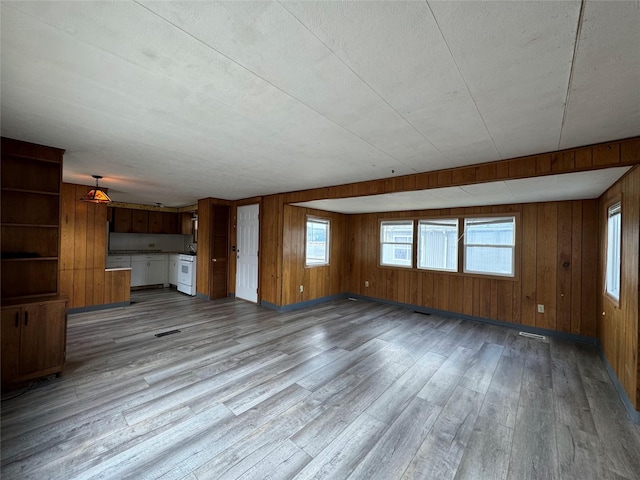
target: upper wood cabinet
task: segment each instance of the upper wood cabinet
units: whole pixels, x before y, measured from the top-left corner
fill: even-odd
[[[171,234],[180,234],[179,213],[163,212],[163,227],[164,233]]]
[[[164,230],[164,212],[158,211],[148,211],[148,233],[155,234],[166,233]]]
[[[0,239],[1,251],[1,300],[44,295],[56,295],[58,291],[58,272],[60,225],[60,198],[63,150],[2,138],[1,147],[1,235]]]
[[[133,233],[149,233],[149,212],[145,210],[132,210],[132,229]]]
[[[115,207],[109,207],[109,212],[107,216],[110,222],[110,231],[117,233],[169,234],[178,234],[182,233],[180,229],[180,213],[134,209]],[[191,214],[188,214],[190,219]]]
[[[132,218],[132,210],[123,208],[112,208],[113,216],[113,221],[111,225],[111,230],[117,233],[133,233]]]
[[[181,216],[181,233],[184,235],[192,235],[194,232],[194,225],[193,214],[189,212],[184,212],[180,214]]]

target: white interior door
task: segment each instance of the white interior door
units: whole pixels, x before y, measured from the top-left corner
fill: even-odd
[[[237,258],[236,279],[236,297],[257,303],[258,299],[258,259],[259,237],[259,205],[256,204],[237,207],[237,250],[236,254]]]

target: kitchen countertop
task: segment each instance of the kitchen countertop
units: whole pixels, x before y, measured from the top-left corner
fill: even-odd
[[[108,255],[112,256],[125,255],[134,255],[157,254],[166,254],[173,255],[178,254],[197,255],[189,252],[179,251],[171,251],[149,250],[123,250],[113,251],[109,250]]]

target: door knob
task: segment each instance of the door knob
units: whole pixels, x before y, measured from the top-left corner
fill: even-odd
[[[217,262],[217,260],[218,259],[214,258],[213,257],[212,262]]]

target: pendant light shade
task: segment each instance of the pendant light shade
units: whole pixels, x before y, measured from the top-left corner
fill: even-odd
[[[102,204],[111,203],[111,200],[105,191],[98,187],[99,178],[100,179],[104,177],[97,175],[92,175],[96,180],[96,186],[93,188],[82,197],[81,200],[86,202]]]

